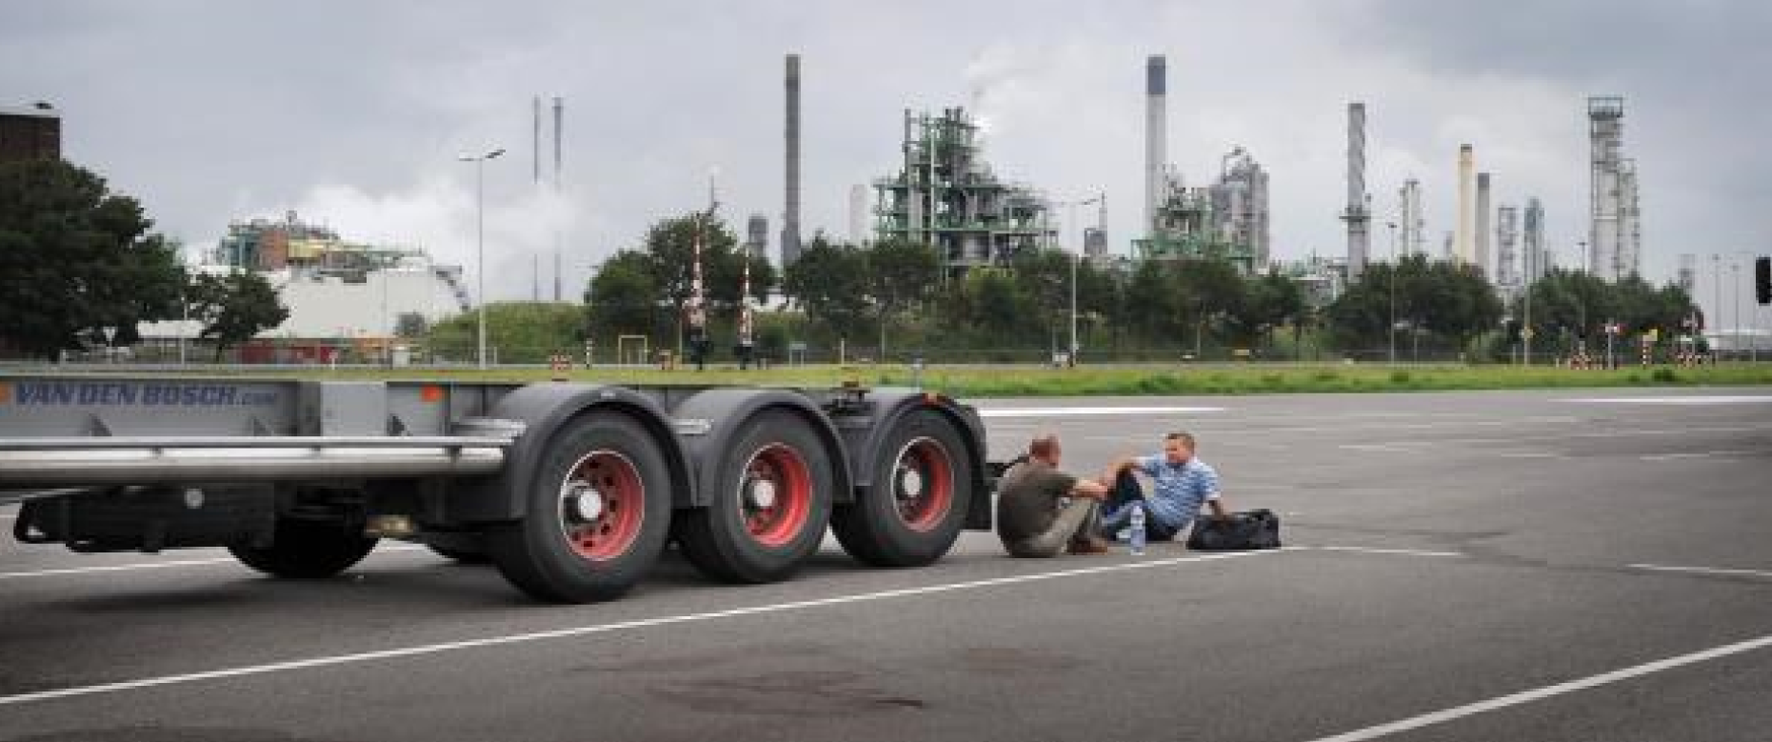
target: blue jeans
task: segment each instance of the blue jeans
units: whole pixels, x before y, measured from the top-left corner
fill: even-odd
[[[1131,470],[1125,470],[1118,475],[1107,500],[1103,503],[1101,511],[1101,534],[1108,539],[1114,538],[1119,530],[1129,527],[1133,503],[1145,505],[1147,539],[1153,541],[1164,541],[1173,539],[1178,532],[1187,526],[1186,522],[1173,527],[1156,518],[1146,502],[1141,484]]]

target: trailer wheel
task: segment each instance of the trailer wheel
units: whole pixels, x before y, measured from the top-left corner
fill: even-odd
[[[920,566],[941,558],[952,546],[962,528],[971,500],[973,475],[963,440],[949,419],[934,411],[916,410],[901,418],[882,440],[872,465],[872,484],[854,503],[837,507],[832,517],[832,530],[848,553],[867,564],[889,567]]]
[[[668,535],[671,512],[669,472],[658,443],[640,423],[625,415],[595,411],[565,425],[547,445],[527,494],[527,515],[521,521],[487,531],[486,544],[490,558],[508,580],[535,598],[556,602],[589,602],[618,598],[640,580],[656,560]]]
[[[329,521],[280,518],[276,523],[272,546],[262,548],[244,544],[229,546],[229,551],[241,562],[254,570],[278,577],[310,579],[332,577],[358,563],[375,547],[377,539],[365,537],[348,521]]]
[[[722,456],[708,507],[683,512],[675,533],[685,555],[704,575],[727,582],[756,583],[776,581],[789,577],[821,545],[828,522],[834,485],[831,457],[822,440],[802,418],[786,411],[767,411],[748,420],[737,430]]]

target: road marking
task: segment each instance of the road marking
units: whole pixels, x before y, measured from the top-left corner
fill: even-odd
[[[1550,459],[1566,459],[1570,458],[1568,455],[1555,452],[1543,452],[1526,451],[1522,452],[1499,452],[1495,455],[1506,458]]]
[[[1680,573],[1689,573],[1724,576],[1743,576],[1767,578],[1772,578],[1772,571],[1743,569],[1661,565],[1640,563],[1627,565],[1628,567],[1641,570]]]
[[[124,564],[68,568],[58,568],[20,572],[0,572],[0,580],[33,578],[147,570],[216,565],[221,564],[237,564],[238,560],[232,557],[209,558],[130,563]],[[378,546],[374,553],[423,550],[427,547],[411,545]]]
[[[1310,742],[1361,742],[1442,723],[1465,717],[1610,684],[1638,677],[1733,655],[1772,647],[1772,634],[1753,639],[1647,663],[1421,715],[1318,739]]]
[[[12,572],[0,573],[0,579],[16,579],[112,572],[117,572],[156,569],[162,569],[230,563],[239,563],[234,558],[227,558],[181,560],[72,568],[51,569],[23,572]]]
[[[459,641],[414,646],[352,654],[335,655],[184,674],[0,696],[0,707],[196,682],[370,662],[472,649],[689,623],[952,592],[1073,577],[1148,569],[1198,562],[1251,557],[1302,550],[1294,547],[1263,551],[1240,552],[1150,560],[971,581],[899,589],[681,615],[659,617]]]
[[[1690,452],[1645,455],[1638,457],[1645,461],[1660,461],[1686,459],[1697,459],[1713,457],[1745,456],[1755,454],[1751,451],[1737,450],[1722,450],[1720,451]]]
[[[1318,550],[1323,551],[1391,555],[1397,555],[1444,558],[1453,557],[1465,557],[1469,555],[1457,552],[1409,549],[1330,545],[1309,547]]]
[[[1586,398],[1573,398],[1556,400],[1564,403],[1619,404],[1672,405],[1682,406],[1772,403],[1772,396],[1764,395],[1693,395],[1691,396]]]
[[[979,409],[978,414],[984,418],[1045,417],[1103,415],[1147,415],[1225,412],[1227,408],[1219,407],[1199,407],[1164,406],[1160,407],[1075,407]]]

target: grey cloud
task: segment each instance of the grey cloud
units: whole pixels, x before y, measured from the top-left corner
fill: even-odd
[[[197,245],[214,241],[228,219],[309,204],[316,219],[383,220],[365,228],[406,230],[444,256],[462,260],[472,249],[462,208],[473,174],[453,156],[476,146],[506,146],[512,155],[486,169],[495,295],[527,295],[531,251],[550,249],[547,224],[567,229],[573,285],[581,282],[592,260],[635,242],[653,219],[703,205],[707,168],[719,165],[725,212],[734,222],[761,211],[778,230],[781,205],[781,55],[805,55],[805,224],[843,234],[850,186],[884,174],[896,163],[901,109],[980,104],[994,122],[989,155],[1001,171],[1067,199],[1106,189],[1116,246],[1132,237],[1140,191],[1142,58],[1152,52],[1171,56],[1171,154],[1192,178],[1215,171],[1220,153],[1244,144],[1273,174],[1277,254],[1341,251],[1342,105],[1356,97],[1371,103],[1371,190],[1382,205],[1406,174],[1425,179],[1431,218],[1444,214],[1457,138],[1482,135],[1478,156],[1497,169],[1498,198],[1545,197],[1558,242],[1578,240],[1585,203],[1584,94],[1616,90],[1630,97],[1626,143],[1643,163],[1650,269],[1666,277],[1678,245],[1765,242],[1766,158],[1754,144],[1772,122],[1753,78],[1772,64],[1759,39],[1772,12],[1755,3],[1529,3],[1277,2],[1251,6],[1204,3],[921,2],[381,3],[157,2],[87,1],[0,5],[0,94],[18,101],[49,99],[65,110],[68,154],[143,198],[164,229]],[[538,202],[529,183],[530,95],[566,96],[566,205]]]

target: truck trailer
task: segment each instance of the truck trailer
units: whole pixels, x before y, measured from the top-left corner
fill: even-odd
[[[0,504],[19,504],[13,535],[27,544],[61,544],[79,553],[223,547],[254,570],[282,578],[327,578],[352,567],[385,538],[418,542],[451,559],[490,562],[517,588],[538,600],[574,603],[615,599],[641,580],[671,542],[702,573],[725,582],[756,583],[786,579],[817,550],[828,528],[852,557],[878,567],[920,566],[943,557],[962,530],[991,528],[985,430],[976,410],[945,395],[914,389],[639,386],[568,382],[488,383],[435,380],[353,381],[82,374],[0,376]]]

